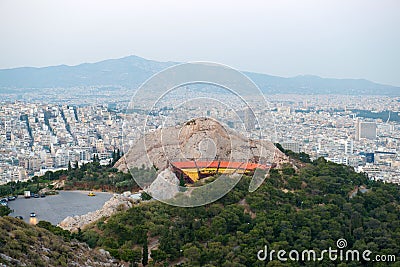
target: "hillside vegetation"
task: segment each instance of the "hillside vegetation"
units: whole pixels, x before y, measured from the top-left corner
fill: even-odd
[[[195,208],[178,208],[155,202],[146,203],[115,215],[108,219],[99,221],[84,231],[81,236],[81,240],[85,241],[92,247],[101,247],[109,251],[114,257],[135,263],[142,262],[151,266],[174,265],[178,263],[182,266],[265,266],[266,262],[257,261],[257,252],[266,245],[269,249],[302,250],[313,249],[320,251],[330,247],[335,248],[337,239],[343,238],[347,240],[347,249],[371,250],[373,254],[400,255],[400,186],[370,181],[365,175],[355,173],[351,168],[328,162],[321,158],[297,171],[288,165],[279,170],[271,170],[270,176],[256,192],[248,193],[249,177],[243,178],[233,191],[215,203]],[[270,261],[267,266],[301,266],[334,266],[338,264],[345,266],[373,265],[366,262],[333,262],[326,259],[322,262],[284,262]],[[364,185],[368,190],[356,194],[354,189]]]
[[[251,177],[244,177],[231,192],[216,202],[202,207],[190,208],[173,207],[156,201],[147,202],[93,223],[84,230],[73,234],[44,222],[38,224],[47,230],[28,225],[17,219],[6,217],[0,218],[0,254],[32,266],[61,266],[67,264],[72,260],[81,264],[89,259],[88,249],[72,240],[84,241],[93,249],[101,248],[106,250],[115,258],[127,262],[132,266],[142,265],[155,266],[345,266],[387,266],[386,263],[355,261],[331,261],[326,256],[323,262],[271,261],[264,262],[257,259],[257,252],[267,245],[269,250],[295,250],[300,251],[313,249],[319,252],[330,247],[336,248],[336,241],[341,238],[348,240],[346,249],[369,250],[373,252],[370,259],[377,255],[396,255],[397,261],[389,266],[399,266],[400,240],[400,186],[371,181],[363,174],[356,173],[349,167],[328,162],[321,158],[309,164],[302,156],[297,158],[303,161],[297,171],[288,164],[279,169],[273,169],[268,177],[257,191],[249,194],[248,189]],[[94,252],[90,252],[90,259],[100,261],[107,260]],[[151,175],[145,168],[134,170],[144,175]],[[72,170],[66,174],[69,178],[77,170]],[[0,258],[5,263],[5,257]]]
[[[41,227],[29,225],[19,219],[6,216],[0,218],[0,265],[4,264],[7,266],[30,266],[34,267],[45,266],[53,266],[57,267],[64,266],[118,266],[112,263],[112,258],[105,253],[90,249],[86,244],[71,240],[58,236]],[[62,230],[57,233],[62,233]]]

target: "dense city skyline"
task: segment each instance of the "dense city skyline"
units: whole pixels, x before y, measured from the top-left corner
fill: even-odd
[[[0,153],[0,183],[26,179],[35,175],[42,175],[50,170],[55,171],[61,168],[67,169],[68,164],[92,162],[97,156],[106,165],[112,160],[114,151],[127,151],[126,145],[136,141],[140,135],[137,131],[132,131],[127,135],[122,133],[122,124],[135,130],[141,127],[148,116],[152,117],[150,128],[154,130],[166,127],[166,119],[173,126],[186,122],[188,118],[209,117],[218,119],[228,127],[243,134],[242,122],[238,119],[241,115],[247,124],[251,138],[258,138],[260,133],[265,135],[260,138],[280,143],[284,147],[297,153],[302,152],[309,154],[312,160],[323,157],[329,161],[350,166],[357,171],[367,173],[371,179],[382,180],[386,182],[400,183],[399,161],[399,114],[398,105],[399,97],[395,98],[382,96],[304,95],[271,95],[269,108],[257,99],[250,99],[259,122],[251,121],[245,116],[246,112],[238,106],[236,113],[226,110],[224,106],[210,105],[207,109],[204,101],[188,102],[184,94],[177,94],[163,103],[167,108],[154,109],[149,116],[145,108],[151,106],[148,101],[143,101],[136,111],[131,114],[124,111],[126,103],[117,99],[112,102],[97,102],[89,96],[81,95],[77,98],[83,102],[46,104],[46,98],[30,102],[14,101],[2,101],[0,111],[0,136],[2,153]],[[211,88],[191,93],[212,101],[207,96]],[[235,97],[223,94],[219,97],[234,104]],[[105,96],[110,94],[112,91],[102,91]]]

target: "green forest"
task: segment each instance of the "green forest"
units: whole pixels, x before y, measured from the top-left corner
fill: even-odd
[[[248,193],[248,187],[252,177],[243,177],[233,190],[216,202],[201,207],[191,208],[182,208],[170,206],[156,201],[145,202],[96,222],[81,231],[71,234],[56,227],[42,222],[38,225],[63,238],[65,242],[76,239],[85,242],[92,248],[102,248],[110,252],[111,256],[135,266],[266,266],[400,266],[399,263],[382,263],[357,261],[330,261],[328,257],[321,261],[259,261],[256,253],[267,245],[270,250],[304,250],[313,249],[319,252],[330,247],[335,248],[337,240],[343,238],[347,240],[347,249],[369,250],[373,252],[371,259],[376,255],[395,255],[399,261],[400,245],[400,185],[371,181],[364,174],[356,173],[349,167],[332,163],[321,158],[310,163],[303,163],[304,167],[296,170],[290,165],[286,165],[279,169],[272,169],[268,177],[256,192]],[[93,177],[93,183],[100,181],[107,181],[109,174],[115,171],[109,168],[100,175]],[[78,183],[77,170],[71,170],[63,175],[74,178],[67,181]],[[134,170],[142,175],[152,175],[149,170],[141,168]],[[308,162],[308,158],[296,156],[299,159]],[[91,168],[84,170],[85,178]],[[360,186],[366,190],[354,191]],[[126,181],[131,181],[127,174]],[[99,183],[100,188],[106,184]]]
[[[101,247],[110,252],[112,256],[125,261],[153,266],[179,265],[184,266],[307,266],[358,266],[363,265],[370,266],[380,264],[367,262],[332,262],[327,259],[322,262],[290,262],[283,263],[278,261],[262,262],[257,259],[257,252],[266,245],[271,249],[302,250],[313,249],[320,251],[329,247],[335,247],[337,239],[344,238],[348,243],[347,249],[370,250],[376,255],[380,254],[400,256],[400,186],[370,181],[365,175],[356,173],[349,167],[328,162],[321,158],[296,172],[290,165],[271,170],[269,177],[257,191],[252,193],[248,192],[250,177],[244,177],[234,189],[219,201],[205,206],[193,208],[179,208],[156,202],[144,203],[131,209],[95,223],[80,233],[77,238],[93,247]],[[368,190],[349,197],[355,188],[364,185]],[[146,253],[148,247],[151,254]]]

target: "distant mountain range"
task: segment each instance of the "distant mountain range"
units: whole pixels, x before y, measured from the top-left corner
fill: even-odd
[[[134,88],[138,86],[152,75],[167,67],[179,64],[176,62],[160,62],[146,59],[136,56],[129,56],[118,59],[111,59],[93,63],[86,63],[74,66],[63,65],[38,68],[32,67],[25,67],[0,70],[0,92],[3,91],[11,92],[16,89],[47,88],[85,86],[118,85],[130,88]],[[400,96],[400,87],[380,84],[363,79],[343,79],[323,78],[316,76],[308,75],[292,77],[287,78],[251,72],[243,72],[257,84],[264,93],[271,94],[334,94],[357,95],[375,95]]]

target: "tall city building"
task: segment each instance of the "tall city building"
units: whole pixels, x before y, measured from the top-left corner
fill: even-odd
[[[353,140],[348,139],[347,141],[346,139],[344,146],[345,144],[345,154],[350,155],[348,154],[353,154],[354,150],[354,147]]]
[[[95,146],[98,153],[101,153],[105,151],[104,142],[102,139],[99,139],[95,141]]]
[[[377,126],[375,122],[363,122],[359,120],[356,121],[356,125],[355,140],[358,141],[363,138],[367,139],[372,140],[376,139],[377,133]]]

